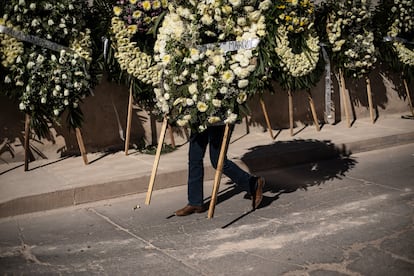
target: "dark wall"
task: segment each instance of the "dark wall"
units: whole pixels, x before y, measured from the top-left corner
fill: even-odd
[[[124,139],[126,132],[126,126],[128,102],[128,88],[104,81],[94,90],[94,96],[88,97],[81,106],[85,117],[85,122],[81,130],[87,152],[96,152],[112,150],[122,150],[124,146]],[[24,115],[18,109],[18,104],[0,95],[0,162],[15,162],[23,160],[24,127]],[[394,113],[409,114],[408,102],[402,80],[398,74],[390,74],[378,69],[370,74],[373,97],[373,101],[376,117],[384,116]],[[70,154],[78,154],[79,150],[74,131],[69,131],[63,121],[62,126],[53,128],[50,139],[37,140],[33,137],[30,142],[34,158],[55,158]],[[152,124],[148,113],[134,105],[131,133],[131,147],[140,147],[157,143],[157,137],[160,124]],[[263,97],[273,129],[289,128],[288,94],[275,84],[272,93],[265,93]],[[352,104],[350,112],[351,121],[370,116],[367,97],[365,80],[354,81],[347,78],[346,83]],[[313,119],[310,109],[308,91],[296,91],[293,95],[293,114],[296,127],[302,124],[313,124]],[[317,86],[310,91],[315,104],[318,118],[322,123],[324,121],[325,97],[324,79],[321,79]],[[252,113],[248,123],[253,126],[262,126],[266,129],[266,123],[260,102],[260,96],[256,95],[248,102]],[[335,113],[337,122],[343,120],[345,115],[342,105],[336,77],[332,74],[333,88],[333,93],[332,97],[336,108]],[[414,89],[414,83],[410,83],[409,88],[412,96]],[[182,132],[176,135],[183,136]],[[166,143],[169,138],[167,134]]]

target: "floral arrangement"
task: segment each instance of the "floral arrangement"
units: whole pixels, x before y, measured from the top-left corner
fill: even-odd
[[[394,20],[387,34],[394,40],[393,45],[397,53],[399,60],[404,64],[410,66],[414,66],[414,54],[413,47],[409,48],[405,46],[403,42],[399,41],[396,38],[400,35],[409,34],[413,34],[414,30],[414,22],[412,16],[414,13],[413,0],[394,0],[394,5],[391,9],[392,14],[391,16]]]
[[[414,22],[411,17],[414,13],[413,2],[412,0],[394,0],[392,1],[383,1],[378,7],[374,16],[374,20],[376,28],[376,42],[379,46],[381,57],[391,68],[398,72],[403,72],[403,78],[412,78],[414,65],[414,46],[409,43],[414,34]]]
[[[24,35],[31,35],[40,39],[51,40],[61,46],[54,49],[50,49],[28,42],[20,41],[13,37],[5,34],[1,34],[0,56],[2,61],[2,65],[7,73],[2,80],[5,84],[15,88],[12,96],[20,101],[19,108],[31,117],[32,127],[38,136],[45,137],[48,133],[48,122],[57,122],[63,111],[68,110],[68,119],[70,127],[80,127],[82,120],[82,113],[78,104],[91,93],[91,89],[95,83],[89,72],[92,56],[90,31],[81,17],[87,7],[79,1],[41,1],[11,0],[5,6],[5,12],[0,20],[0,24],[20,32]]]
[[[130,28],[134,29],[134,32],[146,33],[152,28],[154,27],[154,23],[158,20],[159,15],[167,8],[168,2],[167,0],[147,0],[143,1],[133,0],[119,0],[113,9],[115,16],[119,18]]]
[[[134,88],[134,95],[137,100],[151,110],[155,104],[153,90],[153,85],[159,83],[160,79],[160,72],[153,58],[153,51],[157,29],[166,11],[168,4],[168,0],[147,0],[143,1],[133,0],[118,0],[113,7],[113,16],[111,20],[111,35],[113,55],[119,65],[121,71],[126,72],[129,76],[125,81]]]
[[[331,0],[327,2],[331,6],[331,11],[328,17],[328,22],[326,26],[327,34],[329,42],[332,48],[334,62],[339,68],[343,69],[346,74],[355,78],[359,78],[366,75],[372,70],[377,59],[376,57],[374,41],[374,34],[370,26],[372,17],[370,10],[370,0],[361,0],[349,1],[351,0],[335,1]]]
[[[290,90],[304,89],[312,87],[319,79],[322,72],[320,53],[319,38],[314,29],[314,20],[315,10],[313,2],[308,0],[282,0],[275,3],[268,15],[269,34],[274,42],[270,44],[270,49],[274,54],[276,62],[274,66],[273,75],[283,88]]]
[[[193,130],[201,132],[211,125],[223,123],[234,124],[240,117],[239,111],[246,105],[247,98],[255,91],[254,73],[257,68],[257,52],[256,45],[266,33],[265,18],[263,13],[270,5],[272,1],[211,0],[191,1],[177,1],[177,5],[171,5],[160,29],[155,46],[155,59],[162,69],[162,80],[160,86],[155,89],[158,107],[161,113],[168,115],[170,122],[182,126],[188,126]]]

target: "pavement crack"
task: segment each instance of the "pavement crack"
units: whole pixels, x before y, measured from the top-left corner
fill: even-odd
[[[32,252],[32,248],[36,247],[35,246],[31,246],[25,243],[24,239],[23,230],[21,227],[18,227],[19,231],[19,239],[21,243],[21,246],[19,250],[20,256],[28,262],[38,264],[38,265],[51,266],[51,264],[49,263],[43,262],[38,259]]]
[[[393,190],[401,192],[406,192],[406,190],[405,189],[401,189],[394,187],[378,183],[379,182],[374,182],[367,180],[350,176],[345,176],[345,177],[351,180],[362,182],[365,185],[374,185],[389,189],[389,190]]]
[[[88,208],[87,210],[88,210],[104,220],[117,229],[131,236],[147,245],[147,248],[156,250],[160,252],[166,256],[186,266],[187,268],[192,270],[196,272],[200,275],[207,275],[195,267],[169,253],[165,250],[156,246],[150,242],[139,236],[135,234],[128,229],[122,226],[115,222],[110,218],[92,208]]]

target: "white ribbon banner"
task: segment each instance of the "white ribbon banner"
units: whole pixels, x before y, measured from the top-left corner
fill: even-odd
[[[335,109],[334,105],[332,101],[332,90],[331,69],[330,60],[327,52],[325,48],[324,49],[325,44],[321,43],[320,46],[321,46],[323,58],[325,62],[325,113],[326,119],[330,124],[334,123],[335,119],[334,113]]]
[[[397,37],[396,37],[387,36],[383,38],[383,41],[386,42],[395,41],[407,44],[414,44],[414,42],[408,40],[403,38]]]
[[[63,46],[51,41],[31,35],[25,34],[23,32],[12,29],[3,25],[0,25],[0,33],[1,33],[14,37],[19,40],[27,42],[41,47],[49,49],[53,51],[59,52],[62,50],[68,51],[69,52],[73,52],[73,50],[67,47]]]
[[[225,53],[242,49],[251,49],[257,47],[260,41],[260,40],[256,38],[256,39],[245,40],[239,41],[230,41],[219,43],[211,43],[202,45],[197,47],[197,49],[203,52],[204,52],[209,49],[213,49],[217,47],[217,46],[221,48],[223,51]]]

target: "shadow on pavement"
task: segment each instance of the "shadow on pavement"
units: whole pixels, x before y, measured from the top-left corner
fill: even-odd
[[[253,147],[241,159],[248,167],[251,172],[258,175],[264,175],[266,178],[266,184],[263,192],[274,194],[271,196],[265,195],[259,209],[270,205],[275,201],[284,193],[289,193],[294,192],[299,189],[306,189],[311,186],[320,185],[330,180],[337,178],[341,178],[356,165],[357,161],[351,157],[351,152],[347,150],[344,145],[339,147],[329,141],[309,140],[294,140],[290,141],[279,141],[269,145]],[[241,192],[238,188],[230,189],[226,189],[219,194],[217,203],[221,202]],[[249,211],[227,224],[224,228],[229,226],[252,212],[253,211]],[[282,170],[283,167],[289,167]]]

